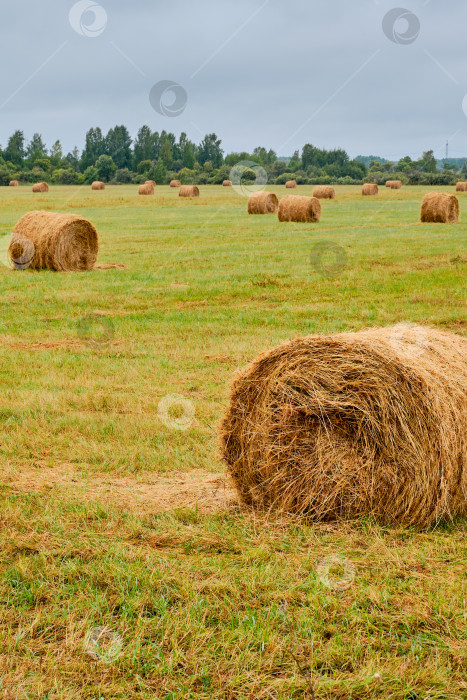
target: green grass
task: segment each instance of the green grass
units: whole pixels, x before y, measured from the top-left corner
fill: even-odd
[[[99,263],[123,262],[128,268],[69,274],[11,270],[1,265],[0,370],[1,539],[0,560],[0,698],[62,699],[165,698],[281,699],[311,697],[309,676],[317,698],[407,700],[438,699],[460,700],[466,697],[466,520],[426,533],[384,527],[368,522],[331,527],[265,520],[234,507],[207,512],[202,503],[165,512],[133,504],[130,497],[139,484],[181,473],[223,474],[214,430],[226,405],[231,375],[259,352],[294,336],[416,321],[467,335],[467,225],[426,225],[418,224],[423,188],[381,189],[378,198],[361,198],[359,187],[337,187],[337,201],[324,202],[320,224],[280,224],[275,216],[247,217],[245,200],[230,189],[202,186],[199,201],[179,200],[177,191],[157,186],[155,197],[138,197],[134,185],[91,192],[89,188],[53,187],[47,195],[33,195],[29,188],[0,189],[0,250],[5,251],[12,227],[21,215],[34,208],[78,213],[93,221],[100,235]],[[355,578],[346,591],[327,587],[318,574],[317,564],[333,552],[345,556],[355,566]],[[170,429],[158,416],[159,401],[171,393],[186,396],[196,412],[189,430]],[[117,652],[106,663],[85,653],[85,637],[95,627],[106,627],[118,635]],[[336,245],[343,266],[331,277],[309,262],[320,241]],[[110,497],[91,489],[103,478],[110,486]],[[121,483],[128,484],[130,495],[119,503]],[[461,199],[462,218],[467,222],[467,203]]]

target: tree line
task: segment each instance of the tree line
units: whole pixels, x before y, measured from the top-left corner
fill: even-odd
[[[251,161],[263,167],[271,184],[282,184],[293,178],[300,184],[356,184],[371,180],[383,184],[386,179],[399,179],[408,184],[450,184],[457,179],[455,164],[440,173],[432,151],[425,152],[419,161],[412,161],[408,156],[396,163],[374,160],[367,163],[363,157],[352,160],[344,149],[326,150],[307,144],[290,158],[278,158],[274,150],[258,147],[251,153],[247,152],[224,154],[221,141],[216,134],[207,134],[199,144],[192,142],[184,132],[179,137],[169,132],[153,132],[149,126],[141,126],[134,140],[124,125],[112,127],[105,136],[100,127],[90,128],[86,135],[84,148],[81,152],[77,147],[65,155],[59,139],[48,149],[41,135],[36,132],[28,143],[22,131],[18,130],[11,135],[5,148],[0,147],[0,185],[8,185],[10,180],[33,182],[44,180],[52,183],[69,185],[89,184],[95,180],[118,184],[141,183],[148,179],[154,180],[159,184],[166,184],[172,179],[178,179],[184,184],[220,184],[230,177],[231,168],[241,161]],[[253,171],[247,171],[245,177],[255,178]],[[465,162],[461,174],[466,175]]]

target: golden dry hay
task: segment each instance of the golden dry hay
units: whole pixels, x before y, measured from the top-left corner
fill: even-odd
[[[32,191],[35,193],[45,193],[49,191],[49,188],[46,182],[41,182],[33,185]]]
[[[19,220],[14,229],[9,247],[9,255],[16,267],[21,268],[26,266],[35,269],[48,269],[64,271],[92,270],[96,261],[99,245],[97,231],[91,223],[82,217],[71,214],[62,214],[44,211],[33,211],[28,213]],[[25,266],[25,255],[29,252],[30,258]]]
[[[278,213],[279,222],[319,222],[321,217],[321,205],[319,200],[314,197],[288,195],[280,199]]]
[[[362,190],[362,194],[363,196],[367,196],[378,195],[379,189],[377,184],[373,183],[366,183],[365,185],[364,183]]]
[[[467,182],[459,181],[456,186],[456,191],[459,192],[466,192],[467,190]]]
[[[402,182],[399,180],[388,180],[386,183],[386,187],[392,189],[401,189],[402,187]]]
[[[144,183],[146,184],[141,184],[138,189],[138,194],[141,195],[153,195],[154,193],[154,187],[153,185],[149,183]]]
[[[232,187],[233,185],[232,181],[230,180],[224,180],[222,184],[223,184],[224,187]]]
[[[429,527],[444,519],[467,514],[467,339],[425,327],[403,326],[327,336],[311,336],[290,341],[262,354],[236,376],[232,386],[229,405],[221,426],[222,456],[245,504],[254,508],[296,514],[320,521],[373,516],[382,522]]]
[[[148,180],[144,182],[146,183],[144,184],[149,184],[153,186],[154,189],[156,186],[156,182],[153,180]]]
[[[421,210],[421,222],[446,223],[457,223],[459,219],[459,201],[455,195],[443,193],[431,192],[426,195],[423,200]]]
[[[285,186],[287,187],[285,188],[296,188],[297,186],[297,182],[294,180],[289,180],[291,181],[287,181]]]
[[[19,181],[17,180],[11,180],[9,184],[10,187],[18,187],[19,185]]]
[[[172,180],[170,183],[170,187],[174,188],[178,188],[181,187],[181,182],[178,180]]]
[[[96,181],[92,183],[91,188],[93,190],[104,190],[105,188],[105,183],[101,181]]]
[[[330,186],[316,186],[313,191],[313,197],[320,199],[334,199],[336,195],[334,187]]]
[[[272,214],[277,212],[279,204],[278,198],[274,193],[261,191],[251,193],[248,199],[247,208],[248,214],[254,215],[261,214]]]
[[[189,185],[183,185],[185,186],[181,186],[179,193],[179,197],[199,197],[200,191],[199,193],[199,189],[197,186]]]

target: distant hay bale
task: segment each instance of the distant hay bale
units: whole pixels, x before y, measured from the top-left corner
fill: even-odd
[[[104,190],[105,188],[105,183],[101,181],[94,181],[91,186],[91,189],[94,190]]]
[[[259,192],[254,192],[249,196],[247,206],[248,214],[254,215],[265,214],[272,214],[277,212],[279,204],[278,198],[274,193],[263,191],[257,191]]]
[[[423,200],[421,210],[421,222],[446,223],[457,223],[459,219],[459,201],[455,195],[443,193],[431,192],[426,195]]]
[[[154,193],[154,187],[153,185],[149,183],[144,183],[146,184],[141,184],[138,189],[138,194],[141,195],[153,195]]]
[[[232,187],[233,185],[232,181],[230,180],[224,180],[222,184],[223,184],[224,187]]]
[[[189,185],[183,185],[185,186],[181,186],[179,193],[179,197],[199,197],[200,191],[199,193],[199,189],[197,186]]]
[[[41,182],[33,185],[32,190],[35,193],[45,193],[49,191],[49,188],[46,182]]]
[[[367,196],[378,195],[379,191],[378,185],[374,183],[366,183],[365,185],[364,183],[362,190],[362,194],[363,196]]]
[[[146,183],[144,184],[149,184],[153,186],[154,189],[156,186],[156,182],[153,180],[148,180],[144,182]]]
[[[244,503],[256,509],[285,512],[321,521],[372,516],[385,523],[431,527],[440,520],[467,514],[467,339],[424,327],[408,326],[405,334],[397,327],[329,336],[311,336],[290,341],[262,354],[236,377],[232,387],[229,406],[221,426],[222,455]]]
[[[457,183],[456,187],[456,191],[459,192],[466,192],[467,190],[467,182],[463,182],[461,181]]]
[[[334,199],[336,195],[334,187],[330,186],[316,186],[313,191],[313,197],[320,199]]]
[[[392,189],[401,189],[402,187],[402,182],[399,180],[390,180],[386,182],[386,187]]]
[[[285,186],[287,187],[285,188],[296,188],[297,186],[297,182],[294,180],[289,180],[291,181],[287,181]]]
[[[19,185],[19,181],[17,180],[11,180],[9,184],[10,187],[18,187]]]
[[[99,245],[97,231],[91,223],[82,217],[71,214],[62,214],[44,211],[33,211],[28,213],[20,219],[14,228],[8,251],[11,259],[17,269],[24,267],[26,249],[30,251],[30,260],[26,266],[35,269],[48,269],[63,271],[92,270],[96,261]]]
[[[174,188],[178,188],[181,187],[181,182],[178,180],[172,180],[170,183],[170,187]]]
[[[321,205],[319,200],[313,197],[288,195],[282,198],[279,203],[278,216],[280,222],[319,222],[321,217]]]

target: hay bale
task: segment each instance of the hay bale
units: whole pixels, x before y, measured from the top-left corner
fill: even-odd
[[[11,180],[9,184],[10,187],[18,187],[19,185],[19,181],[15,180]]]
[[[33,185],[32,191],[35,193],[45,193],[49,191],[49,188],[46,182],[41,182]]]
[[[311,336],[290,341],[262,354],[235,378],[232,388],[229,407],[221,425],[222,455],[245,504],[260,509],[279,510],[323,521],[372,515],[382,522],[410,525],[431,526],[443,519],[467,514],[467,338],[426,328],[408,326],[411,332],[402,337],[398,327],[327,336]],[[423,339],[423,348],[418,347],[419,338]]]
[[[20,260],[24,257],[25,239],[32,242],[32,261],[27,266],[33,269],[48,269],[63,271],[92,270],[96,261],[98,252],[98,235],[93,225],[85,219],[79,216],[71,214],[62,214],[44,211],[33,211],[28,213],[20,219],[14,228],[8,251],[10,257],[13,262]]]
[[[96,181],[92,183],[91,188],[93,190],[104,190],[105,188],[105,183],[101,181]]]
[[[179,195],[179,197],[199,197],[200,191],[199,193],[199,188],[196,186],[189,185],[185,185],[180,188]]]
[[[156,182],[153,180],[148,180],[144,182],[146,183],[144,184],[149,184],[153,186],[154,189],[156,186]]]
[[[261,191],[251,193],[248,199],[247,208],[248,214],[254,215],[263,214],[272,214],[277,212],[279,204],[278,198],[274,193]]]
[[[431,192],[426,195],[423,200],[421,210],[421,222],[448,223],[457,223],[459,219],[459,201],[455,195],[443,193]]]
[[[288,195],[282,198],[279,203],[278,216],[280,222],[319,222],[321,217],[321,205],[319,200],[313,197]]]
[[[456,187],[456,191],[459,192],[466,192],[467,190],[467,182],[463,182],[461,181],[457,183]]]
[[[320,199],[335,199],[335,191],[334,187],[330,186],[316,186],[313,191],[313,197]]]
[[[224,187],[232,187],[233,185],[232,181],[230,180],[224,180],[222,184],[223,184]]]
[[[294,180],[289,180],[291,181],[287,181],[285,186],[287,187],[285,188],[296,188],[297,186],[297,182]]]
[[[363,185],[362,191],[362,195],[365,196],[369,196],[378,195],[379,191],[378,185],[374,183],[367,183]]]
[[[401,189],[402,187],[402,182],[399,180],[390,180],[386,182],[386,187],[392,189]]]
[[[153,195],[154,193],[154,187],[153,185],[149,183],[144,183],[146,184],[141,184],[138,189],[138,194],[141,195]]]
[[[174,188],[178,188],[181,187],[181,182],[178,180],[172,180],[170,183],[170,187]]]

